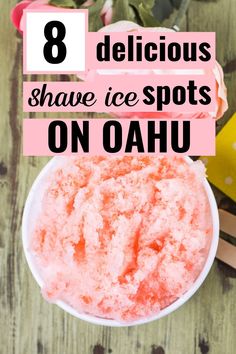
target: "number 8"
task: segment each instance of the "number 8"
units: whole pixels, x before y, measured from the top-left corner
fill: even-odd
[[[63,41],[65,37],[66,33],[66,29],[63,23],[59,21],[52,21],[47,23],[44,29],[44,33],[45,37],[47,40],[47,42],[44,47],[44,56],[47,62],[51,64],[59,64],[63,62],[65,60],[67,52],[67,49]],[[53,56],[53,46],[57,46],[58,50],[57,52],[57,56]],[[56,28],[57,30],[57,35],[55,38],[53,35],[53,29]]]

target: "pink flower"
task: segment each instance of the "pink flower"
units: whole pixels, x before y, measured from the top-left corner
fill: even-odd
[[[34,9],[45,10],[49,8],[48,1],[50,0],[23,0],[14,7],[11,13],[11,18],[12,22],[18,31],[21,33],[23,32],[23,23],[22,18],[24,9]],[[112,14],[113,0],[106,0],[100,14],[103,24],[106,25],[110,24],[112,20]],[[94,5],[95,4],[93,0],[87,0],[82,6],[81,4],[81,8],[87,8]]]
[[[24,0],[19,3],[12,9],[11,14],[11,18],[12,22],[18,31],[21,33],[23,32],[23,20],[22,22],[23,13],[24,9],[35,9],[42,10],[47,9],[51,6],[48,5],[48,0]]]
[[[156,118],[203,118],[210,117],[218,119],[222,117],[228,107],[227,98],[227,90],[224,83],[224,76],[223,71],[220,65],[216,62],[214,69],[212,71],[215,77],[216,91],[216,108],[214,112],[207,113],[201,112],[189,114],[185,113],[176,115],[176,113],[168,112],[149,112],[121,113],[115,114],[116,116],[123,117]],[[140,74],[144,75],[151,74],[159,75],[168,74],[174,75],[183,74],[194,74],[205,75],[212,72],[209,70],[143,70],[98,70],[96,71],[90,70],[86,76],[80,76],[80,78],[87,80],[94,79],[96,75],[103,75],[112,74],[121,75],[119,74],[127,75],[131,75]],[[105,32],[123,32],[121,31],[130,32],[135,31],[140,32],[147,31],[166,32],[173,31],[165,28],[146,28],[142,27],[135,23],[127,21],[119,21],[119,22],[109,25],[101,29],[100,31]]]

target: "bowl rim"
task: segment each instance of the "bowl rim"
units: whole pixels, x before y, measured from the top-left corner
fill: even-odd
[[[55,304],[68,313],[80,319],[93,324],[114,327],[126,327],[144,324],[160,319],[163,317],[168,315],[176,310],[189,300],[201,286],[208,274],[214,261],[217,250],[219,238],[219,217],[217,204],[212,190],[206,178],[204,178],[203,186],[204,186],[209,202],[211,213],[213,230],[211,243],[206,261],[201,272],[189,290],[185,292],[182,296],[156,314],[146,318],[131,322],[125,323],[119,322],[116,320],[102,318],[87,314],[79,313],[73,308],[71,306],[60,300],[56,301]],[[36,281],[41,288],[43,284],[43,281],[40,276],[36,266],[33,261],[33,258],[28,249],[27,243],[28,237],[28,226],[33,202],[39,185],[43,178],[46,177],[51,168],[53,167],[61,156],[56,156],[51,159],[42,169],[34,181],[27,197],[23,213],[22,224],[22,236],[23,248],[26,259],[31,272]],[[189,165],[195,162],[189,156],[183,156]]]

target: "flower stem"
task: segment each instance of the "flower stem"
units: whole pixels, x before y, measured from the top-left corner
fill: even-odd
[[[186,13],[189,7],[191,0],[182,0],[177,16],[172,27],[172,29],[173,29],[178,32],[179,30],[180,32],[180,27]]]

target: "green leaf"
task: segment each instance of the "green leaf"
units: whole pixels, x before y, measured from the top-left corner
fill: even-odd
[[[50,0],[49,3],[49,5],[56,6],[56,7],[69,8],[75,8],[77,7],[75,1],[73,0]]]
[[[140,17],[144,27],[158,27],[160,25],[158,20],[153,16],[152,12],[144,7],[143,4],[140,4],[138,11]]]
[[[86,0],[74,0],[75,3],[77,8],[79,8],[84,4]]]
[[[155,0],[116,0],[113,7],[113,13],[112,22],[116,22],[122,20],[126,20],[135,22],[142,26],[147,27],[155,27],[159,26],[159,22],[155,18],[153,15],[152,10],[155,4]]]
[[[130,6],[129,5],[129,1],[125,0],[116,0],[114,5],[113,6],[113,14],[112,21],[113,23],[119,21],[123,20],[132,21],[136,22],[135,17],[136,17],[135,14],[134,9]]]
[[[141,5],[142,5],[146,8],[152,10],[155,4],[155,0],[145,0],[147,1],[141,0],[130,0],[128,1],[130,5],[135,6],[133,7],[137,8]]]
[[[145,2],[141,0],[129,0],[130,7],[131,6],[133,6],[136,12],[136,22],[143,26],[144,27],[157,27],[160,25],[159,21],[155,18],[152,12],[153,7],[154,5],[154,1],[152,0],[145,1]]]
[[[95,4],[91,6],[88,8],[89,12],[89,31],[95,32],[97,31],[104,26],[101,18],[100,14],[104,5],[104,0],[96,0]]]

